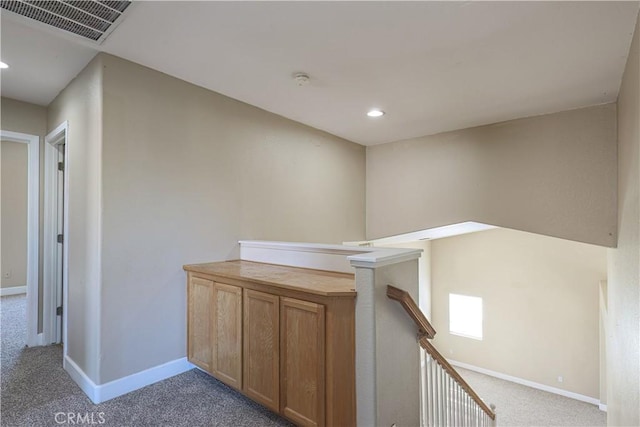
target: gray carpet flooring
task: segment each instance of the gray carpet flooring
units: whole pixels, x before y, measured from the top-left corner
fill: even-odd
[[[70,425],[56,423],[68,415],[55,415],[60,412],[93,416],[94,425],[109,427],[142,426],[190,426],[292,426],[288,422],[238,393],[199,370],[190,371],[98,405],[92,403],[62,368],[62,346],[25,348],[26,300],[24,296],[0,297],[1,358],[0,363],[0,426],[25,427]],[[497,405],[498,427],[512,426],[606,426],[606,415],[595,406],[466,370],[460,369],[460,373],[485,400]]]
[[[583,427],[606,426],[606,412],[600,411],[597,406],[499,379],[475,372],[460,368],[456,368],[460,374],[479,395],[486,402],[496,404],[497,425],[501,427],[512,426],[540,427],[553,426],[563,427],[576,426]]]
[[[95,406],[62,368],[62,346],[53,346],[26,348],[26,300],[24,296],[9,296],[0,298],[1,359],[0,364],[0,425],[10,427],[25,427],[71,425],[67,416],[56,413],[72,413],[73,421],[79,424],[76,414],[93,416],[93,424],[107,427],[144,426],[190,426],[292,426],[287,421],[250,400],[204,373],[195,369]]]

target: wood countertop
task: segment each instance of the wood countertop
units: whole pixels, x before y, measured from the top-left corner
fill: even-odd
[[[239,260],[187,265],[183,267],[185,271],[233,279],[252,281],[260,284],[325,296],[356,296],[354,274],[333,272],[254,262]]]

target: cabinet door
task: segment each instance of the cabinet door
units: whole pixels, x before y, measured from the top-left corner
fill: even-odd
[[[242,288],[214,282],[213,286],[212,315],[213,331],[212,374],[225,383],[237,389],[241,389],[242,381]]]
[[[281,413],[299,425],[308,426],[324,426],[325,408],[325,365],[325,329],[324,306],[309,302],[281,297]]]
[[[243,387],[246,395],[276,412],[279,411],[279,296],[251,290],[244,289],[244,360]]]
[[[212,317],[211,308],[211,304],[213,293],[213,281],[190,276],[188,286],[188,358],[190,362],[198,366],[207,372],[212,373],[212,328],[211,321]]]

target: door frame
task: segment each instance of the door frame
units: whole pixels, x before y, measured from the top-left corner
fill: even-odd
[[[45,136],[44,153],[45,157],[44,166],[44,191],[43,278],[43,341],[47,344],[63,343],[66,356],[67,328],[68,268],[68,204],[69,171],[68,152],[68,124],[66,120]],[[58,188],[58,151],[56,146],[64,140],[65,145],[64,152],[64,178],[63,187],[64,196],[63,205],[64,219],[63,224],[64,234],[64,243],[62,247],[62,266],[63,270],[62,283],[57,280],[58,268],[57,262],[59,249],[57,240]],[[58,336],[58,317],[56,313],[57,303],[56,296],[60,293],[59,285],[62,285],[62,304],[63,308],[62,321],[62,336]]]
[[[27,187],[27,277],[26,281],[27,297],[27,305],[26,310],[27,316],[27,345],[31,347],[42,345],[42,334],[38,334],[38,329],[39,263],[39,193],[40,171],[39,157],[40,147],[40,137],[36,135],[0,130],[0,139],[8,141],[28,144],[28,163],[27,168],[28,172]]]

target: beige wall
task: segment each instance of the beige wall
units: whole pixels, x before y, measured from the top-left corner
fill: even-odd
[[[616,113],[614,104],[610,104],[434,135],[367,148],[367,239],[373,239],[467,221],[474,221],[606,246],[616,246]]]
[[[607,288],[607,280],[600,281],[599,294],[599,358],[600,356],[599,365],[599,383],[600,405],[606,405],[607,401],[607,368],[607,333],[608,327]]]
[[[39,217],[39,271],[42,271],[43,263],[43,247],[42,243],[43,233],[43,190],[44,176],[43,172],[44,159],[43,150],[44,138],[47,132],[47,111],[45,107],[2,97],[0,100],[0,128],[3,130],[39,136],[40,140],[40,176]],[[42,277],[40,274],[39,279],[39,292],[38,301],[39,305],[38,326],[38,332],[42,332],[42,307],[43,285]]]
[[[261,239],[339,243],[345,240],[358,240],[364,237],[364,199],[365,151],[363,147],[152,70],[106,54],[103,58],[104,99],[102,169],[103,222],[101,311],[102,315],[100,380],[104,383],[186,355],[186,292],[183,264],[239,257],[238,239]]]
[[[483,368],[599,399],[599,311],[598,302],[599,282],[607,277],[606,248],[505,229],[497,229],[432,241],[432,319],[437,333],[434,345],[448,358]],[[483,298],[483,341],[453,335],[448,333],[448,293],[476,296]],[[557,376],[563,376],[564,383],[557,382]]]
[[[639,161],[640,151],[640,72],[639,68],[640,56],[640,24],[637,24],[618,100],[618,225],[618,247],[609,251],[608,310],[609,321],[607,331],[608,424],[612,426],[640,426],[640,226],[640,201],[639,197],[640,181]]]
[[[1,268],[2,276],[1,287],[25,286],[27,269],[27,189],[28,167],[28,144],[6,141],[1,141],[1,191],[2,197],[1,214],[1,225],[2,231],[1,240]],[[11,277],[5,278],[4,273],[10,273]]]
[[[69,206],[68,217],[69,227],[66,238],[68,249],[68,304],[66,308],[68,325],[66,346],[69,357],[95,382],[99,382],[99,338],[101,275],[100,267],[101,233],[101,198],[102,90],[102,61],[98,56],[50,103],[48,114],[48,128],[50,132],[64,121],[68,121],[66,171],[69,182]]]

